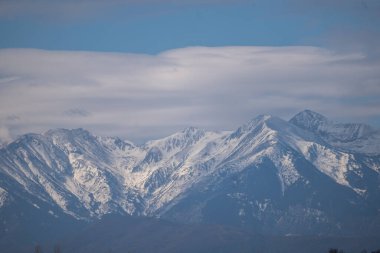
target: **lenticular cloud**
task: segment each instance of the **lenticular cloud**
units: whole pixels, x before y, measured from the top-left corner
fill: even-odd
[[[330,116],[343,118],[347,117],[362,121],[378,119],[380,105],[376,98],[380,96],[379,75],[379,64],[366,64],[367,58],[361,54],[338,54],[328,50],[314,47],[193,47],[167,51],[157,55],[88,52],[48,51],[29,49],[0,49],[0,122],[3,135],[14,137],[25,132],[38,132],[57,127],[85,127],[99,134],[123,136],[138,142],[166,135],[183,127],[191,125],[215,130],[232,129],[251,117],[261,113],[269,113],[284,117],[304,108],[312,108]]]

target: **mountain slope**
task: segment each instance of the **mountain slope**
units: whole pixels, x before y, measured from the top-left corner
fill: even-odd
[[[380,152],[378,144],[373,142],[378,132],[366,126],[332,123],[321,115],[308,110],[298,114],[288,122],[269,115],[258,116],[232,132],[209,132],[191,127],[162,139],[148,142],[141,146],[116,138],[95,136],[83,129],[66,130],[62,129],[51,130],[42,134],[26,134],[0,150],[0,211],[4,213],[3,220],[10,220],[15,203],[24,203],[28,212],[35,209],[50,217],[86,220],[98,219],[109,213],[125,215],[155,216],[183,223],[207,223],[241,227],[261,233],[282,234],[366,235],[377,234],[380,230]],[[6,231],[7,227],[2,225],[1,230]]]
[[[229,146],[231,142],[236,144],[229,154],[216,167],[211,174],[193,188],[191,192],[162,214],[166,218],[196,222],[214,223],[241,226],[261,232],[274,233],[293,233],[300,234],[315,233],[334,234],[359,232],[354,226],[353,221],[364,224],[366,219],[377,220],[379,207],[376,200],[379,196],[379,182],[371,178],[378,178],[379,172],[364,165],[360,161],[363,157],[334,150],[318,137],[278,118],[267,116],[261,116],[243,126],[225,138],[224,146]],[[364,157],[375,164],[379,164],[379,157]],[[363,228],[359,233],[364,233],[369,230]],[[378,223],[373,231],[378,230]]]

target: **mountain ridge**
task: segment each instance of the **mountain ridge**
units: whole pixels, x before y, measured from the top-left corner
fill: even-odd
[[[26,134],[0,150],[0,213],[12,208],[12,198],[23,202],[31,209],[35,208],[49,216],[58,218],[63,216],[86,221],[100,218],[106,214],[117,214],[160,217],[182,223],[211,223],[231,225],[269,234],[372,234],[380,231],[380,205],[376,200],[380,199],[380,149],[371,140],[363,137],[377,132],[359,132],[367,134],[352,135],[357,130],[347,127],[340,136],[350,135],[350,141],[364,145],[361,149],[343,147],[328,137],[346,125],[333,126],[334,131],[328,131],[333,123],[323,116],[308,110],[298,114],[289,121],[268,115],[261,115],[249,121],[234,131],[214,132],[190,127],[164,138],[137,145],[116,137],[98,137],[83,129],[54,129],[41,134]],[[369,140],[369,151],[365,150],[364,140]],[[356,224],[361,224],[362,229],[357,229]],[[3,230],[10,228],[3,226]]]
[[[289,120],[289,122],[301,128],[312,132],[321,136],[326,142],[335,147],[346,151],[363,153],[368,154],[379,154],[380,146],[380,130],[372,127],[366,124],[354,123],[337,123],[332,121],[320,114],[310,110],[306,110],[297,114]]]

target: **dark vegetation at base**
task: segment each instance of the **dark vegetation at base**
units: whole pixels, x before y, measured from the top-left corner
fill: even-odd
[[[330,253],[346,253],[342,250],[336,249],[331,249],[327,252]],[[34,253],[43,253],[42,249],[40,245],[36,245],[35,248]],[[53,253],[61,253],[61,250],[59,245],[56,245],[54,248]],[[360,251],[360,253],[380,253],[380,249],[378,250],[373,251],[369,252],[368,251],[364,249],[365,250]],[[112,250],[108,250],[108,251],[104,253],[110,253],[114,252]],[[127,253],[132,253],[129,251],[127,251]]]
[[[346,253],[342,250],[336,249],[331,249],[327,252],[332,253]],[[365,250],[360,251],[360,253],[380,253],[380,249],[378,250],[373,251],[369,252],[368,251],[364,249]]]
[[[151,218],[110,215],[99,221],[79,227],[74,225],[64,233],[60,233],[63,237],[54,239],[49,238],[17,245],[13,245],[12,249],[4,248],[4,244],[0,244],[0,253],[28,253],[32,252],[45,253],[53,252],[58,253],[165,253],[208,253],[212,252],[223,253],[274,253],[279,252],[284,253],[297,252],[320,253],[365,253],[380,252],[375,250],[380,249],[380,237],[340,237],[318,236],[265,236],[237,228],[217,225],[187,225],[174,223]],[[38,235],[38,231],[33,232]]]
[[[35,248],[34,253],[43,253],[42,249],[40,245],[36,245]],[[327,252],[330,253],[346,253],[342,250],[334,249],[331,249]],[[365,250],[360,251],[360,253],[380,253],[380,249],[375,251],[367,252],[367,250],[363,249]],[[60,247],[59,246],[55,246],[53,252],[54,253],[61,253]],[[114,252],[112,250],[108,250],[108,251],[104,253],[110,253]],[[128,253],[132,253],[129,251],[125,252]]]

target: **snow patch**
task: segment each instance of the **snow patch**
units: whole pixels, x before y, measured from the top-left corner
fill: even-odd
[[[8,192],[4,189],[0,187],[0,208],[5,205],[6,202],[8,198]]]

